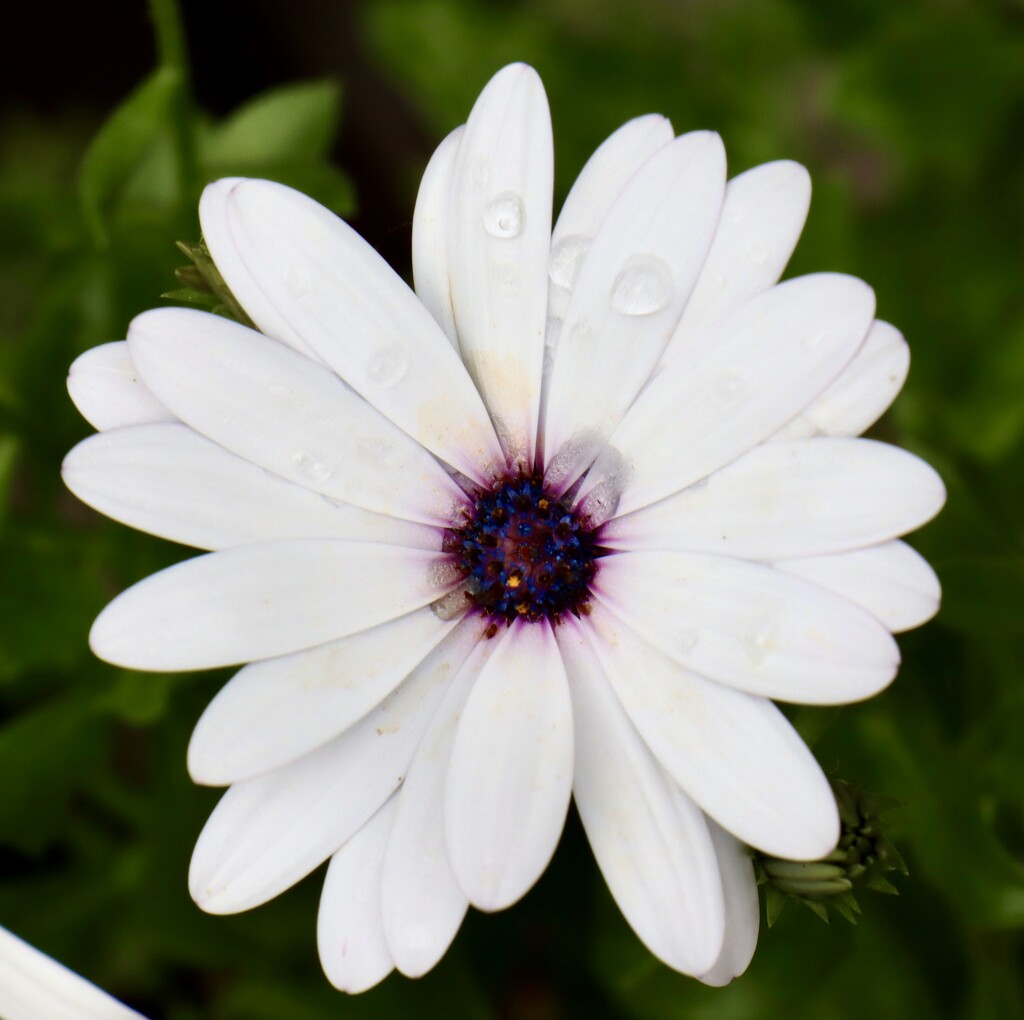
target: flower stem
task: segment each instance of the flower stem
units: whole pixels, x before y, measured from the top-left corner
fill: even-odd
[[[149,7],[154,26],[160,67],[174,74],[178,84],[173,110],[175,145],[179,168],[180,193],[183,200],[190,202],[198,183],[198,169],[193,124],[187,50],[181,13],[177,0],[149,0]]]

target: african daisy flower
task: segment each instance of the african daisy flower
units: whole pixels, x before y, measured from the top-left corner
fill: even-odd
[[[675,969],[719,985],[745,970],[756,941],[759,912],[747,844],[779,858],[818,859],[834,848],[840,823],[823,771],[772,700],[830,705],[869,697],[892,681],[900,657],[891,633],[924,622],[938,606],[937,580],[922,558],[895,538],[932,517],[945,498],[938,476],[914,455],[857,436],[887,408],[907,373],[907,347],[895,328],[875,321],[872,289],[851,277],[821,273],[778,284],[810,202],[807,172],[789,161],[760,166],[727,182],[723,145],[714,132],[674,135],[664,117],[639,117],[609,137],[583,169],[552,231],[552,138],[546,98],[536,72],[517,64],[501,71],[427,165],[412,230],[415,295],[362,239],[314,201],[272,182],[227,179],[208,186],[199,208],[204,239],[226,283],[259,331],[192,309],[151,310],[132,321],[127,341],[95,348],[73,364],[69,385],[77,406],[101,432],[72,450],[64,469],[69,488],[103,513],[155,534],[212,552],[160,572],[117,597],[95,622],[90,641],[98,656],[132,668],[176,671],[245,663],[199,719],[188,755],[196,782],[230,786],[198,838],[189,887],[203,910],[229,914],[269,901],[330,857],[317,924],[321,959],[330,981],[348,992],[369,988],[392,970],[421,976],[443,956],[469,905],[494,912],[521,898],[549,863],[573,797],[599,866],[620,909],[651,952]]]

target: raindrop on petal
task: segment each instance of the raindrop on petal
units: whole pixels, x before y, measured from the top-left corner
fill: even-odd
[[[572,288],[583,258],[590,244],[590,239],[581,235],[568,235],[560,240],[555,246],[551,253],[549,266],[549,277],[554,284],[567,290]]]
[[[294,455],[293,459],[299,470],[309,481],[319,484],[327,480],[333,474],[333,469],[328,462],[312,454],[305,452],[299,452]]]
[[[628,259],[613,283],[611,295],[611,304],[614,309],[626,315],[637,316],[649,315],[662,310],[669,304],[672,296],[672,278],[668,268],[662,260],[653,256],[635,255]]]
[[[376,352],[367,368],[368,378],[373,382],[387,388],[396,384],[404,377],[408,370],[409,360],[404,348],[398,344],[392,344]]]
[[[511,239],[516,237],[522,232],[524,220],[524,211],[522,201],[519,196],[511,192],[507,192],[497,197],[487,208],[484,213],[484,227],[489,234],[500,239]]]

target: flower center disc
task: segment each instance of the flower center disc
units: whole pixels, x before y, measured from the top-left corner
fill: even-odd
[[[467,524],[452,533],[454,550],[467,574],[470,599],[484,612],[507,623],[520,618],[532,621],[547,619],[557,624],[566,612],[577,616],[587,611],[591,584],[596,572],[595,560],[605,552],[597,543],[596,532],[568,508],[546,495],[539,477],[516,477],[477,497]]]

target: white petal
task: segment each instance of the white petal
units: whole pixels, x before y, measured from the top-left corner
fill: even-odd
[[[778,281],[796,245],[805,222],[810,202],[811,184],[807,171],[800,164],[783,160],[755,167],[731,180],[727,187],[719,225],[701,274],[666,352],[666,361],[685,348],[688,339],[747,300],[766,290]]]
[[[240,670],[211,701],[196,726],[188,748],[188,768],[196,781],[213,785],[225,785],[263,773],[301,757],[350,727],[389,695],[454,627],[455,623],[442,621],[429,606],[397,619],[322,646],[279,658],[253,663]]]
[[[456,351],[460,349],[453,313],[448,257],[449,206],[455,157],[465,126],[461,126],[450,133],[438,146],[428,163],[419,187],[412,224],[412,271],[417,296],[443,330]]]
[[[374,544],[338,541],[298,540],[239,547],[192,558],[146,578],[114,599],[96,619],[89,637],[92,650],[106,661],[136,669],[168,671],[210,668],[291,653],[351,634],[404,615],[438,598],[455,581],[445,560],[425,551]]]
[[[620,514],[645,506],[706,477],[774,432],[818,395],[852,357],[873,319],[874,293],[862,281],[836,274],[818,274],[787,281],[754,298],[689,341],[685,347],[641,393],[586,478],[582,491],[587,512],[596,522],[613,515],[617,503]]]
[[[870,615],[852,603],[769,566],[724,557],[676,552],[655,551],[617,554],[601,559],[595,593],[627,626],[678,663],[716,681],[762,696],[810,704],[837,704],[870,697],[891,682],[899,665],[899,651],[889,632]]]
[[[577,274],[592,240],[613,204],[631,177],[657,152],[673,141],[673,127],[665,117],[654,114],[636,118],[623,125],[604,141],[587,161],[570,190],[553,229],[551,259],[549,270],[549,317],[563,318]]]
[[[909,348],[901,333],[894,327],[882,321],[875,321],[857,353],[839,376],[817,399],[781,429],[775,439],[797,439],[817,435],[856,436],[867,430],[888,408],[902,387],[909,369]]]
[[[708,818],[709,830],[716,849],[725,900],[725,934],[721,953],[712,968],[700,976],[700,980],[707,985],[718,987],[726,985],[746,970],[754,954],[758,937],[760,907],[752,859],[741,843]]]
[[[681,549],[719,553],[753,559],[773,559],[826,554],[878,543],[915,529],[937,513],[946,498],[942,481],[931,467],[912,453],[867,439],[820,439],[761,444],[706,479],[653,505],[609,522],[602,532],[602,542],[618,548]]]
[[[905,631],[921,625],[937,613],[941,596],[940,583],[930,565],[912,548],[899,540],[868,548],[834,555],[780,561],[775,565],[780,569],[804,578],[839,594],[863,607],[893,632]]]
[[[116,429],[90,437],[74,448],[65,459],[62,474],[67,487],[80,499],[106,515],[138,529],[197,548],[212,549],[291,538],[341,538],[439,550],[442,530],[340,503],[285,480],[233,454],[180,423],[164,423]]]
[[[446,840],[453,870],[469,901],[481,909],[491,911],[507,907],[524,895],[541,874],[553,854],[563,826],[571,792],[573,744],[572,711],[564,669],[550,626],[518,621],[496,639],[499,643],[485,664],[459,722],[448,771],[445,807]]]
[[[175,421],[175,417],[139,379],[125,341],[117,341],[92,348],[79,356],[71,365],[67,381],[68,392],[77,409],[88,422],[99,431],[130,425],[152,422]]]
[[[596,602],[586,628],[611,684],[635,726],[663,767],[712,818],[741,840],[773,856],[814,861],[831,852],[839,836],[839,819],[834,796],[817,762],[783,715],[770,701],[712,682],[678,665],[638,637]]]
[[[421,977],[438,962],[454,938],[469,904],[453,873],[445,841],[444,808],[445,785],[453,740],[462,711],[486,658],[493,649],[493,642],[482,641],[453,679],[420,744],[397,799],[396,815],[385,857],[382,884],[382,908],[388,947],[398,969],[409,977]]]
[[[189,889],[197,904],[209,913],[224,914],[249,909],[269,900],[305,876],[353,836],[400,785],[419,742],[452,676],[478,641],[479,629],[469,625],[458,630],[431,654],[399,690],[348,731],[312,753],[266,775],[236,783],[223,796],[204,827],[193,854],[189,876]]]
[[[231,196],[237,186],[245,183],[245,178],[223,178],[207,186],[202,193],[199,205],[199,216],[204,240],[218,269],[231,292],[260,331],[314,360],[319,360],[300,334],[281,314],[255,280],[239,249],[237,240],[228,212]]]
[[[186,309],[160,309],[138,315],[129,328],[129,345],[134,360],[145,381],[181,419],[222,446],[284,478],[331,497],[374,511],[431,523],[448,523],[462,493],[433,457],[348,388],[330,370],[245,327],[213,315]]]
[[[317,355],[360,395],[408,435],[465,474],[481,480],[490,476],[489,468],[504,459],[480,397],[459,358],[426,308],[376,251],[340,219],[313,200],[283,185],[256,180],[239,183],[228,198],[228,220],[241,257],[265,296]]]
[[[509,459],[532,467],[538,419],[547,300],[547,262],[550,245],[553,168],[550,116],[541,80],[533,69],[518,63],[505,68],[492,78],[474,105],[456,155],[450,211],[449,256],[452,302],[463,358],[487,406]]]
[[[657,364],[694,285],[714,235],[725,188],[725,154],[720,137],[712,132],[696,132],[680,137],[656,153],[632,177],[602,223],[578,273],[555,354],[545,410],[545,441],[548,484],[557,491],[565,490],[591,462]]]
[[[590,844],[614,899],[635,932],[653,954],[674,969],[693,975],[704,974],[720,955],[725,923],[721,879],[705,816],[656,762],[624,712],[580,626],[570,621],[558,628],[558,641],[568,673],[574,713],[575,751],[573,795]]]
[[[393,796],[331,859],[322,891],[317,922],[317,939],[320,962],[325,974],[332,985],[341,991],[354,994],[368,990],[384,979],[395,968],[384,938],[380,901],[382,862],[395,811],[395,798]]]
[[[0,928],[0,1016],[5,1020],[144,1020],[140,1014],[125,1006],[91,983],[4,929]]]

